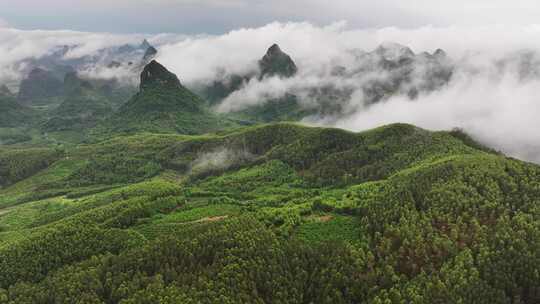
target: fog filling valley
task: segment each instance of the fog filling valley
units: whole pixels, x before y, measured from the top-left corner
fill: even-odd
[[[67,46],[62,56],[67,60],[78,61],[78,72],[85,78],[115,78],[123,82],[136,84],[139,76],[127,65],[110,66],[112,60],[127,62],[135,59],[114,57],[107,49],[120,47],[126,44],[138,44],[145,38],[159,50],[156,60],[178,75],[183,84],[190,88],[197,88],[232,75],[244,75],[257,72],[257,63],[271,44],[278,43],[282,50],[291,56],[298,67],[298,74],[289,78],[272,77],[251,79],[215,107],[216,111],[227,113],[266,103],[290,94],[297,96],[301,105],[307,109],[317,107],[322,102],[318,92],[322,89],[329,89],[336,93],[332,101],[341,104],[341,111],[307,116],[303,120],[305,124],[337,127],[355,131],[359,131],[397,122],[409,123],[431,130],[463,129],[478,141],[514,157],[540,163],[540,96],[540,49],[540,26],[446,28],[426,27],[414,29],[387,28],[367,30],[354,30],[342,22],[321,27],[306,23],[274,23],[258,28],[239,29],[223,35],[182,36],[173,34],[149,35],[125,35],[63,31],[25,31],[0,27],[0,85],[7,84],[16,92],[17,85],[27,72],[33,60],[49,56]],[[382,69],[376,61],[378,55],[392,62],[408,56],[414,51],[407,73],[408,81],[398,82],[405,72],[401,69]],[[382,96],[375,103],[365,90],[374,84],[398,83],[397,88],[392,94]],[[452,72],[447,82],[437,82],[435,76],[442,67]],[[435,66],[432,59],[439,48],[446,54]],[[412,88],[422,88],[411,95]]]

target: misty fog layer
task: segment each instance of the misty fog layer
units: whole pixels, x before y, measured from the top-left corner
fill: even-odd
[[[230,75],[245,75],[257,70],[257,62],[272,43],[278,43],[284,51],[293,58],[298,67],[298,74],[290,78],[274,77],[250,80],[216,107],[216,111],[225,112],[237,111],[291,94],[297,96],[302,107],[314,108],[321,102],[315,92],[321,88],[331,88],[336,91],[335,101],[343,105],[341,113],[330,115],[314,115],[304,119],[305,123],[343,128],[358,131],[394,122],[404,122],[434,130],[445,130],[460,127],[481,142],[518,158],[540,162],[540,121],[540,98],[537,93],[540,88],[540,26],[504,27],[463,27],[403,29],[391,28],[364,30],[349,29],[344,22],[321,27],[305,23],[274,23],[259,28],[241,29],[222,35],[183,36],[168,34],[146,37],[159,51],[157,60],[178,75],[183,84],[189,87],[198,87],[226,78]],[[138,35],[119,35],[62,31],[22,31],[0,27],[0,85],[4,83],[12,84],[21,79],[28,68],[25,60],[49,55],[65,44],[70,47],[64,58],[71,60],[88,56],[98,58],[80,67],[79,73],[89,78],[117,78],[124,81],[137,81],[138,76],[122,66],[110,68],[110,61],[103,49],[138,43],[145,37]],[[409,80],[399,85],[396,91],[374,103],[366,94],[366,87],[374,83],[392,82],[401,76],[402,70],[387,70],[372,62],[372,55],[382,43],[387,51],[380,56],[398,57],[409,49],[416,55],[407,72]],[[448,64],[452,66],[452,76],[449,82],[432,86],[433,63],[430,59],[440,47],[448,54]],[[410,92],[411,86],[430,89],[421,91],[412,98]]]

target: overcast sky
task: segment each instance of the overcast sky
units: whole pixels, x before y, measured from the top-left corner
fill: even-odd
[[[413,28],[427,25],[440,26],[458,25],[462,26],[502,24],[507,25],[519,25],[539,23],[540,9],[537,0],[357,0],[168,0],[0,0],[0,22],[21,29],[67,29],[87,31],[100,31],[124,33],[155,33],[166,32],[191,34],[196,33],[220,34],[241,27],[257,27],[273,21],[307,21],[320,25],[342,20],[348,21],[349,26],[356,28],[405,27]]]

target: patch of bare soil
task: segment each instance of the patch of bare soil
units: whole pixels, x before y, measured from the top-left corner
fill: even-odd
[[[320,222],[327,222],[333,219],[333,216],[329,215],[325,215],[327,216],[322,216],[317,219]]]

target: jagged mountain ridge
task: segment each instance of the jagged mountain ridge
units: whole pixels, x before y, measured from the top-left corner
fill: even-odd
[[[442,87],[450,81],[455,70],[454,63],[441,48],[430,54],[425,52],[416,54],[408,47],[393,43],[384,43],[371,52],[356,50],[349,51],[354,60],[350,66],[334,66],[328,74],[309,76],[321,78],[321,86],[303,88],[300,92],[293,91],[287,92],[280,98],[265,99],[264,96],[254,105],[235,111],[237,115],[244,118],[264,121],[297,120],[313,115],[327,117],[347,115],[348,104],[355,92],[361,91],[366,105],[374,104],[397,94],[403,94],[414,100],[419,94],[429,93]],[[266,77],[277,76],[284,79],[295,77],[299,71],[292,58],[281,50],[282,49],[276,44],[269,48],[266,54],[259,62],[259,72],[245,75],[227,75],[198,91],[214,105],[219,108],[221,103],[236,92],[249,89],[250,80],[264,82]],[[303,98],[304,102],[300,103],[298,98]]]
[[[354,91],[351,87],[336,88],[331,85],[311,88],[300,97],[292,92],[286,94],[282,97],[264,101],[244,109],[223,115],[215,115],[208,106],[219,106],[220,102],[232,93],[243,89],[245,85],[251,81],[263,81],[270,77],[277,77],[285,81],[297,76],[300,72],[293,59],[276,44],[271,46],[259,61],[259,72],[250,74],[226,76],[225,80],[215,82],[210,90],[212,95],[207,102],[201,100],[192,93],[183,92],[184,87],[177,77],[159,65],[164,71],[158,69],[153,61],[148,64],[154,68],[142,72],[138,96],[130,99],[144,99],[153,93],[144,94],[145,87],[153,88],[158,86],[170,88],[177,92],[170,95],[155,93],[162,96],[152,102],[144,102],[145,106],[133,103],[131,107],[140,109],[127,111],[133,117],[146,117],[143,121],[146,126],[138,129],[132,118],[120,123],[110,124],[101,130],[128,132],[135,132],[142,129],[154,132],[176,132],[193,134],[211,130],[217,130],[235,121],[241,124],[252,124],[260,122],[289,121],[298,121],[310,116],[331,117],[345,115],[346,102]],[[413,98],[423,91],[433,90],[445,84],[452,75],[450,60],[442,50],[438,50],[431,54],[426,53],[414,54],[409,48],[394,44],[384,44],[372,52],[350,51],[361,64],[355,64],[354,68],[346,67],[335,67],[331,74],[335,77],[354,78],[378,70],[385,70],[393,75],[387,79],[376,79],[365,85],[364,93],[372,104],[395,94],[406,94]],[[135,92],[132,88],[124,90],[112,81],[89,79],[83,80],[77,76],[75,80],[80,82],[77,86],[79,91],[70,93],[69,77],[55,90],[63,92],[58,96],[49,98],[39,104],[53,103],[48,115],[44,118],[43,131],[91,129],[95,125],[102,125],[102,120],[109,120],[110,116],[127,116],[114,112],[127,110],[119,107]],[[204,127],[200,124],[195,128],[188,127],[189,118],[185,117],[180,125],[173,123],[178,113],[202,113],[208,127]],[[423,76],[431,82],[417,83],[412,87],[408,87],[407,82],[413,77],[417,77],[413,66],[418,62],[430,67]],[[124,52],[130,52],[134,49],[145,49],[155,57],[154,49],[146,40],[141,45],[120,48]],[[182,100],[188,101],[198,99],[196,103],[189,102],[179,104],[174,100]],[[299,98],[307,98],[312,101],[309,107]],[[124,63],[117,62],[109,68],[121,68]],[[65,54],[70,48],[62,48],[58,53]],[[40,69],[51,77],[52,72]],[[160,104],[159,100],[173,100]],[[152,73],[162,74],[158,77],[153,77]],[[67,71],[67,76],[76,74]],[[137,69],[133,67],[131,72],[135,73]],[[87,88],[80,90],[81,85]],[[154,114],[144,115],[145,112]],[[208,93],[201,96],[208,97]]]

